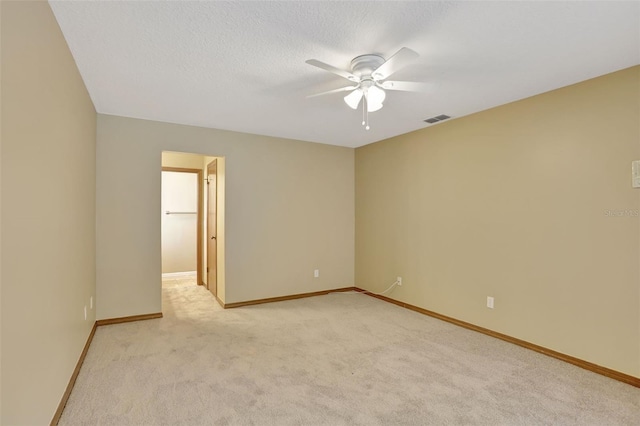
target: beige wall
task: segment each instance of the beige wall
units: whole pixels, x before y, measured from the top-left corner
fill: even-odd
[[[189,168],[202,170],[203,168],[202,164],[203,160],[203,156],[198,154],[187,153],[181,152],[162,152],[161,157],[161,161],[162,167],[168,167]]]
[[[2,147],[1,161],[2,181],[1,245],[2,249],[2,378],[2,413],[1,424],[49,424],[55,412],[95,320],[95,310],[89,310],[89,298],[95,295],[95,160],[96,113],[51,10],[46,2],[4,2],[0,4],[2,19],[1,25]],[[86,304],[89,311],[85,321],[83,310]]]
[[[2,329],[2,252],[1,248],[2,234],[2,191],[0,190],[0,333]],[[2,188],[2,181],[1,177],[2,173],[2,114],[0,113],[0,189]],[[0,51],[1,53],[2,39],[2,8],[0,5]],[[2,376],[2,339],[0,334],[0,379]],[[1,378],[0,381],[0,423],[2,420],[2,389]],[[0,111],[2,108],[2,84],[0,83]],[[0,59],[0,81],[2,81],[2,75],[1,56]]]
[[[160,265],[160,220],[157,214],[160,203],[160,167],[162,151],[178,151],[225,157],[225,275],[226,281],[224,298],[227,303],[322,290],[353,285],[354,249],[354,150],[346,148],[216,130],[104,115],[98,115],[97,161],[97,269],[98,319],[158,312],[161,308]],[[321,270],[321,278],[312,278],[315,267]]]
[[[356,149],[356,285],[376,292],[384,289],[400,274],[405,284],[392,292],[391,297],[638,377],[640,373],[640,274],[639,226],[640,190],[631,188],[630,161],[640,159],[640,66]],[[495,310],[486,308],[486,296],[495,296]],[[607,216],[607,210],[622,217]]]

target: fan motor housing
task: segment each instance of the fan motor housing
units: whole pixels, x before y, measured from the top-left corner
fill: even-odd
[[[353,74],[359,77],[366,76],[370,76],[372,72],[385,62],[384,58],[378,55],[372,54],[368,54],[364,55],[361,55],[355,58],[351,62],[351,68]]]

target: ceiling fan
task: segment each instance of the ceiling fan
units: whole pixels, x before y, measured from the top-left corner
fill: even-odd
[[[424,92],[428,86],[424,83],[400,81],[390,81],[385,79],[420,56],[409,48],[403,47],[387,60],[377,54],[367,54],[355,57],[351,62],[351,72],[343,70],[314,59],[307,60],[306,63],[333,73],[350,81],[355,84],[308,96],[308,98],[335,93],[349,91],[353,92],[344,97],[345,103],[353,109],[357,109],[360,102],[364,97],[363,108],[363,117],[366,113],[362,123],[369,131],[368,120],[368,113],[380,110],[386,97],[385,90],[408,91]]]

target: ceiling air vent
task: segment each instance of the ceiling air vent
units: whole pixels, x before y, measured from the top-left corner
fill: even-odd
[[[431,124],[441,121],[451,118],[450,116],[442,114],[431,118],[425,119],[424,121]]]

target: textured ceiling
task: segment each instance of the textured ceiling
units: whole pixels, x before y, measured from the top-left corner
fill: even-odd
[[[442,114],[458,117],[639,64],[640,62],[640,2],[538,2],[405,2],[265,1],[255,2],[191,1],[49,1],[99,114],[103,113],[355,147],[429,126],[423,119]],[[371,129],[367,131],[361,126],[362,112],[348,109],[340,93],[307,99],[307,95],[348,85],[349,81],[304,63],[313,58],[347,70],[354,56],[373,52],[387,58],[404,45],[420,54],[416,62],[393,75],[392,80],[422,81],[430,84],[428,93],[388,92],[383,110],[370,114]]]

